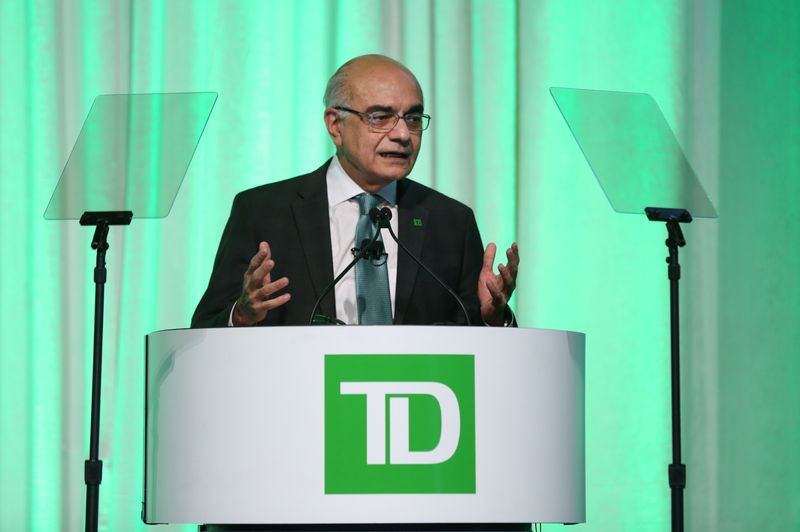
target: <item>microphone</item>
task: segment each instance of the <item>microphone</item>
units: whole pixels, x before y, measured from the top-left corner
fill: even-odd
[[[383,249],[383,243],[378,240],[381,228],[380,224],[376,229],[374,236],[370,239],[364,239],[360,248],[353,248],[352,250],[355,254],[353,259],[342,272],[325,287],[316,301],[309,318],[309,325],[320,324],[344,324],[340,320],[316,314],[322,300],[344,276],[349,270],[353,268],[358,261],[365,257],[378,259],[382,255],[386,255]],[[391,218],[391,212],[389,214]]]
[[[392,217],[392,213],[390,209],[386,207],[379,209],[377,207],[373,207],[369,213],[370,219],[380,228],[390,228],[390,221]]]
[[[376,261],[382,257],[386,257],[388,256],[384,248],[383,241],[379,240],[372,241],[368,238],[362,240],[361,248],[355,247],[351,248],[351,252],[354,256],[363,249],[367,251],[363,258]]]
[[[423,269],[457,301],[461,308],[466,319],[467,326],[471,326],[471,320],[462,299],[445,283],[429,268],[418,259],[397,237],[391,228],[390,221],[392,217],[392,213],[389,208],[384,207],[380,209],[376,208],[371,209],[369,214],[372,221],[378,225],[379,230],[383,228],[387,228],[392,238],[405,253],[417,264]]]

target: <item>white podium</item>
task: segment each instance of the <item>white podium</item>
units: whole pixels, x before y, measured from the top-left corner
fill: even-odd
[[[584,334],[554,330],[399,326],[318,326],[229,329],[165,330],[147,335],[144,521],[149,524],[184,523],[315,525],[490,524],[547,522],[572,523],[585,522],[584,423]]]

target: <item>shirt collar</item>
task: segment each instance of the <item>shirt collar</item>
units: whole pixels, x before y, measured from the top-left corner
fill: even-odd
[[[359,185],[354,182],[342,167],[336,154],[332,160],[326,173],[328,201],[330,207],[349,200],[355,196],[364,192]],[[385,201],[391,205],[396,205],[397,182],[393,181],[376,193]]]

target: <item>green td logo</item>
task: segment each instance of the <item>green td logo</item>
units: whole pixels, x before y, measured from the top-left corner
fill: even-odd
[[[325,355],[325,492],[329,494],[360,493],[475,493],[474,357],[470,355]]]

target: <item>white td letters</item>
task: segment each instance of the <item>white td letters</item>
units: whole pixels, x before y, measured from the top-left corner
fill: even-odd
[[[389,464],[436,464],[448,460],[457,450],[460,434],[460,413],[457,398],[451,389],[442,383],[434,382],[340,382],[340,391],[341,395],[366,395],[367,464],[386,464],[386,396],[389,395],[390,440]],[[409,395],[430,395],[437,401],[441,412],[441,432],[437,445],[431,451],[410,451],[409,444]]]

